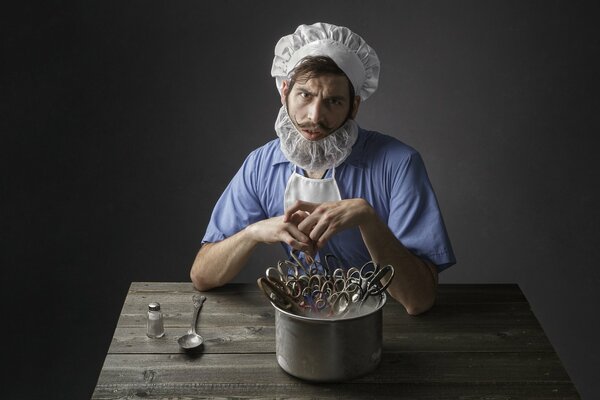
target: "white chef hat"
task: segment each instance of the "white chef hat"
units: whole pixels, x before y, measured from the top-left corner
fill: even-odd
[[[290,73],[302,59],[308,56],[329,56],[347,76],[355,89],[355,93],[365,100],[377,89],[378,84],[380,64],[377,54],[362,38],[347,28],[326,23],[316,23],[312,25],[300,25],[293,34],[282,37],[277,44],[274,51],[275,55],[272,67],[271,74],[276,80],[277,89],[281,92],[282,82],[288,79]]]

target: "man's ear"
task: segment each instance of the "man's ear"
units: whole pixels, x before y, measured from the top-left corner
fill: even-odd
[[[281,101],[282,105],[285,105],[285,101],[287,97],[289,90],[289,81],[285,80],[282,82],[281,95]]]

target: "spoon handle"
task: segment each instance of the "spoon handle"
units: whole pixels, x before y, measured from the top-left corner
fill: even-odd
[[[204,302],[207,298],[204,296],[200,296],[198,297],[197,295],[193,298],[195,310],[192,323],[191,326],[190,333],[196,334],[196,326],[199,314]]]

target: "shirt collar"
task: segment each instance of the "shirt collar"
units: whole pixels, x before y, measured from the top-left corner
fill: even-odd
[[[350,165],[358,168],[363,169],[365,164],[361,156],[361,150],[365,144],[366,134],[364,130],[359,127],[357,140],[356,141],[352,148],[352,152],[340,166],[335,168],[339,168],[345,165]],[[273,156],[272,161],[272,166],[274,166],[283,163],[287,163],[291,164],[289,160],[285,156],[281,150],[279,144],[279,139],[277,142],[277,147],[276,151]]]

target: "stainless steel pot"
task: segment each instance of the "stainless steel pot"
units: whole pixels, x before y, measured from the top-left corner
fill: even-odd
[[[367,298],[358,314],[334,319],[305,317],[293,314],[275,307],[276,345],[277,364],[288,373],[302,379],[319,382],[329,382],[344,381],[356,378],[374,370],[380,364],[382,347],[382,308],[386,301],[386,294],[382,294]]]

